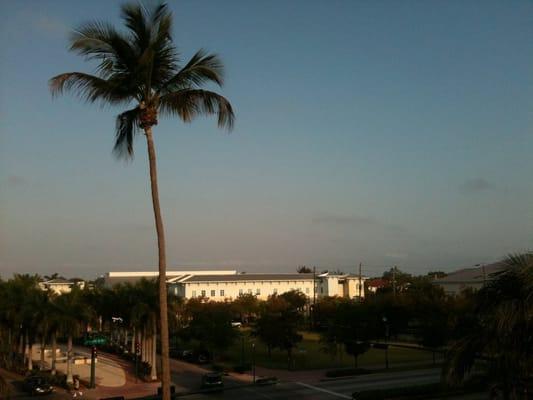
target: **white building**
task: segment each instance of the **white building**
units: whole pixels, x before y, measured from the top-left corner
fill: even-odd
[[[64,293],[68,293],[72,290],[73,286],[79,286],[82,290],[85,286],[85,281],[79,281],[75,282],[59,278],[49,280],[40,282],[38,283],[39,287],[43,290],[49,290],[59,295]]]
[[[497,263],[480,265],[470,268],[464,268],[451,273],[445,277],[435,279],[432,283],[441,287],[442,287],[446,294],[453,296],[460,294],[463,290],[468,289],[477,290],[481,289],[486,282],[488,282],[494,278],[494,274],[505,269],[508,266],[503,262],[495,262]]]
[[[364,297],[364,282],[366,278],[361,276],[361,283],[358,276],[346,274],[336,275],[326,273],[318,275],[302,273],[238,273],[234,270],[218,271],[214,270],[194,271],[167,271],[167,282],[170,292],[186,299],[202,297],[217,301],[232,300],[243,294],[252,294],[265,301],[271,294],[281,294],[293,290],[299,291],[310,298],[318,298],[328,296],[335,296],[351,298]],[[133,282],[142,278],[152,279],[158,277],[158,271],[153,272],[109,272],[105,277],[105,284],[109,287],[118,283]]]
[[[121,283],[133,283],[142,279],[156,279],[159,275],[159,271],[142,271],[136,272],[129,271],[131,272],[109,272],[104,275],[104,285],[107,287],[111,287],[116,284]],[[171,281],[174,279],[182,278],[194,275],[233,275],[238,272],[235,270],[182,270],[180,271],[167,271],[166,274],[167,282]]]

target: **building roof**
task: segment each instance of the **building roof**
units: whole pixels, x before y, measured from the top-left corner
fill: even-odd
[[[463,283],[480,283],[487,279],[492,279],[493,274],[503,270],[507,267],[506,263],[502,261],[494,263],[468,268],[464,268],[451,273],[444,277],[435,279],[433,283],[440,284]]]
[[[367,281],[366,283],[368,287],[382,288],[385,287],[390,286],[390,284],[387,280],[380,278],[375,278]]]
[[[55,278],[57,279],[53,279],[41,282],[44,284],[67,284],[72,285],[75,283],[68,280],[60,278]]]
[[[194,275],[186,279],[179,280],[184,283],[197,282],[229,282],[252,281],[292,281],[313,280],[314,278],[313,273],[284,273],[258,274],[254,273],[252,274],[244,273],[246,274],[224,275]]]

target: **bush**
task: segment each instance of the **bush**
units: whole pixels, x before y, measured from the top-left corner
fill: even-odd
[[[360,368],[354,369],[356,368],[346,368],[342,369],[338,369],[330,370],[326,371],[325,375],[330,378],[341,377],[354,376],[359,375],[363,375],[372,373],[372,371],[367,369]]]

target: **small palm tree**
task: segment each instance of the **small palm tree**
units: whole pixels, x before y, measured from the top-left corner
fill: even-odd
[[[218,56],[199,51],[183,67],[172,40],[172,15],[164,3],[148,9],[138,4],[127,4],[122,7],[122,16],[127,32],[120,32],[107,23],[96,21],[82,26],[74,32],[71,38],[70,50],[98,63],[96,75],[79,72],[64,73],[50,79],[50,87],[52,94],[56,95],[68,90],[76,92],[85,100],[110,105],[132,106],[117,116],[114,152],[119,157],[131,157],[133,153],[133,143],[136,133],[142,129],[147,142],[153,208],[158,241],[160,309],[163,399],[168,400],[170,396],[170,381],[166,285],[166,255],[164,229],[160,208],[156,164],[156,156],[152,128],[157,124],[159,115],[180,117],[184,122],[191,122],[198,114],[217,114],[219,126],[231,128],[234,120],[234,113],[228,100],[215,92],[201,89],[205,83],[223,84],[223,66]]]

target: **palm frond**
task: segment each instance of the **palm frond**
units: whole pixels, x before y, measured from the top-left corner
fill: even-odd
[[[49,87],[53,96],[59,95],[66,91],[73,91],[83,99],[89,102],[93,102],[100,101],[105,104],[106,103],[115,104],[128,101],[129,97],[127,93],[123,93],[115,84],[107,80],[92,75],[79,72],[62,73],[54,77],[49,80]]]
[[[207,54],[204,49],[199,50],[181,70],[164,84],[162,89],[166,92],[170,92],[186,88],[192,88],[199,87],[203,84],[209,82],[213,82],[220,86],[223,86],[223,77],[224,71],[223,64],[219,57],[215,54]]]
[[[120,159],[128,159],[132,158],[134,153],[133,146],[133,141],[135,136],[139,129],[139,119],[140,111],[138,107],[128,110],[118,115],[116,119],[116,129],[115,144],[113,150],[113,154]]]
[[[151,34],[151,27],[148,21],[147,22],[146,10],[140,3],[127,3],[122,5],[121,10],[121,16],[130,33],[133,37],[139,49],[143,49],[147,48],[150,42]]]
[[[200,114],[209,115],[217,114],[218,118],[218,126],[227,128],[228,130],[232,129],[235,117],[232,107],[228,100],[224,97],[216,93],[209,91],[197,89],[192,89],[188,90],[182,90],[166,94],[160,98],[160,109],[163,114],[172,115],[177,115],[185,122],[190,122]]]
[[[120,33],[110,24],[99,21],[93,21],[83,25],[72,33],[70,37],[70,46],[69,50],[84,56],[89,60],[96,59],[101,61],[112,60],[113,70],[103,69],[107,72],[125,72],[134,68],[137,55],[129,40]]]

